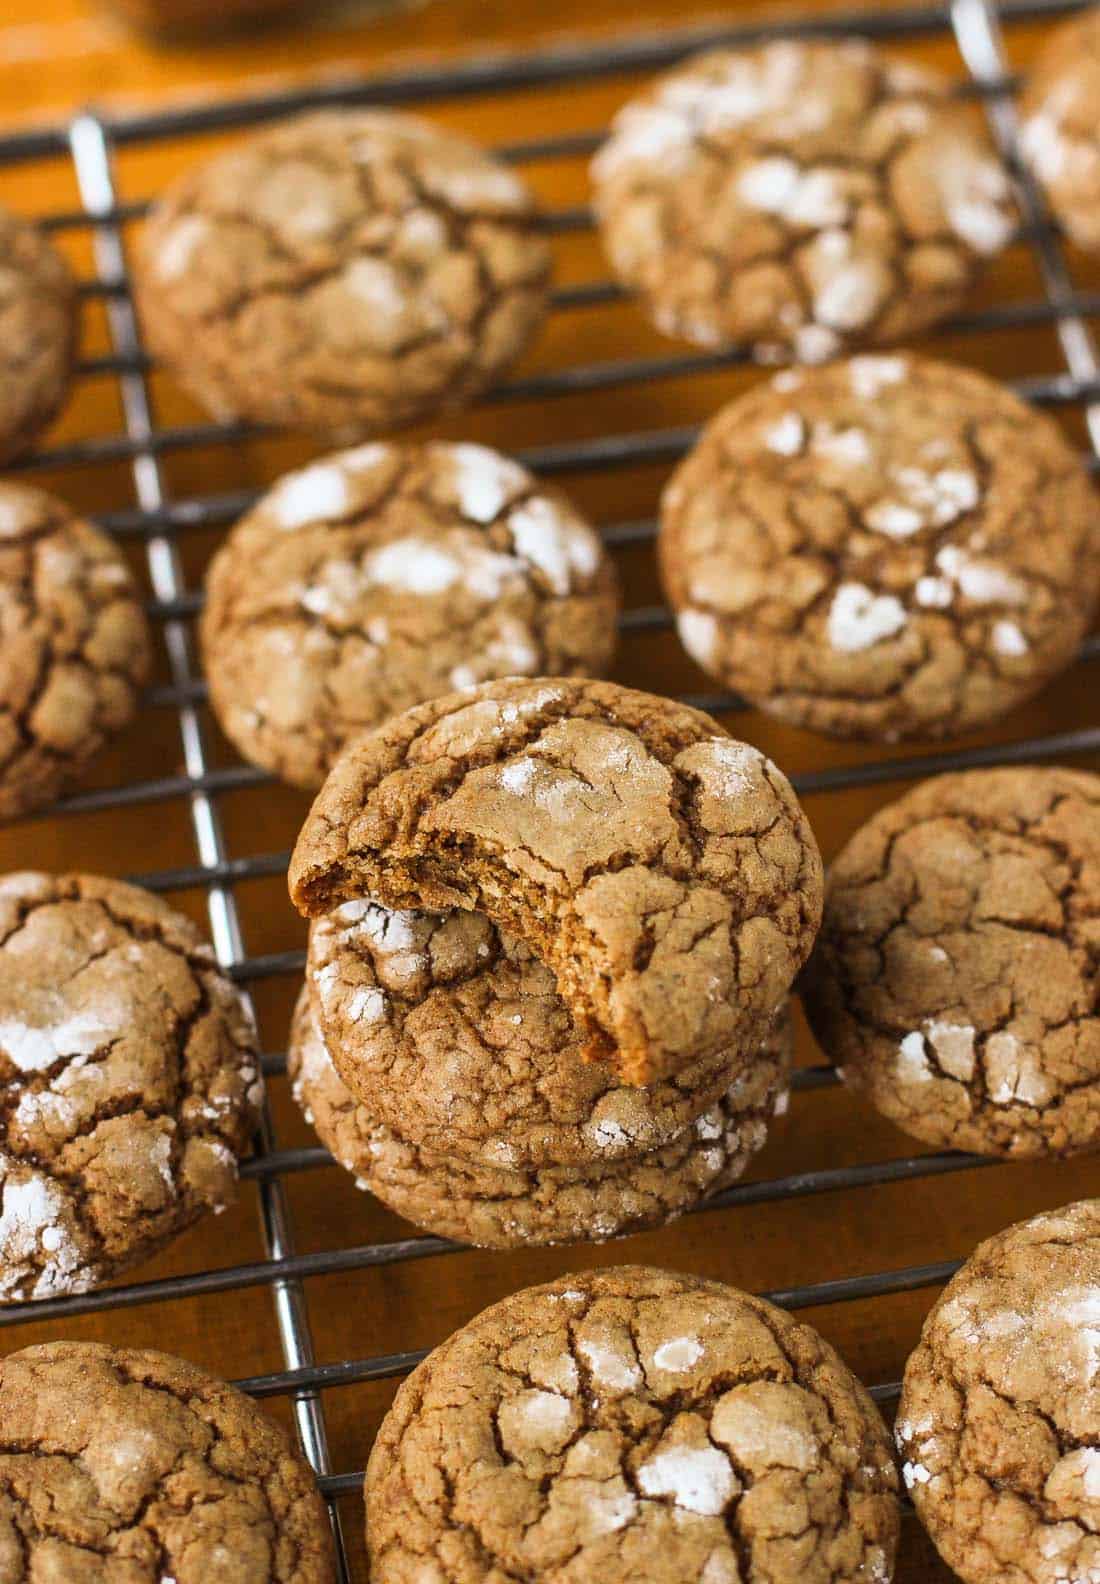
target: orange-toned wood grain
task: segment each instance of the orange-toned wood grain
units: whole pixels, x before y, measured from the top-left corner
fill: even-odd
[[[890,1187],[821,1195],[691,1217],[674,1227],[608,1247],[501,1254],[465,1253],[313,1280],[307,1291],[318,1359],[329,1361],[431,1345],[489,1302],[522,1285],[563,1271],[621,1260],[653,1261],[764,1290],[960,1256],[1008,1221],[1100,1190],[1098,1166],[1087,1162],[1002,1166]],[[533,40],[716,19],[716,7],[654,0],[560,0],[528,7],[505,0],[433,0],[414,14],[378,20],[363,7],[323,13],[308,6],[309,23],[185,48],[155,49],[85,0],[7,0],[0,23],[0,130],[63,118],[88,100],[112,108],[162,104],[398,65],[411,59],[525,45]],[[703,378],[659,380],[574,398],[485,406],[424,432],[481,439],[504,448],[694,423],[754,377],[735,370]],[[171,1348],[230,1378],[282,1367],[268,1291],[260,1289],[6,1331],[4,1348],[54,1335],[92,1337]],[[187,806],[179,800],[114,812],[48,819],[0,831],[0,866],[80,866],[120,875],[162,870],[195,862]],[[910,1154],[918,1148],[843,1092],[830,1090],[800,1095],[751,1173],[755,1179]],[[444,104],[430,113],[489,142],[600,128],[637,82],[626,77]],[[813,1310],[811,1316],[867,1382],[897,1379],[933,1294],[928,1291]],[[298,1249],[309,1252],[404,1236],[410,1231],[332,1168],[287,1179]],[[653,333],[632,305],[558,313],[524,362],[526,372],[674,350]],[[167,486],[176,497],[261,486],[312,450],[303,439],[267,439],[170,455],[163,462]],[[156,1278],[262,1257],[254,1186],[244,1187],[238,1208],[187,1237],[137,1275]],[[234,857],[283,851],[291,844],[307,801],[289,790],[266,787],[217,799]],[[941,334],[929,346],[1006,378],[1061,370],[1054,331],[1039,324],[1007,334]],[[181,766],[173,710],[150,706],[88,781],[97,787],[164,774]],[[1080,666],[983,740],[1002,741],[1096,724],[1098,669]],[[621,467],[576,474],[565,481],[601,523],[651,515],[666,467]],[[384,1383],[330,1391],[325,1398],[336,1469],[360,1469],[394,1386]],[[236,890],[251,955],[300,947],[304,936],[278,877],[241,883]],[[877,750],[828,743],[749,713],[735,727],[793,772],[866,762]],[[668,634],[626,636],[615,674],[662,692],[707,686]],[[226,139],[206,137],[124,150],[117,163],[122,197],[140,199]],[[35,215],[75,206],[73,173],[61,160],[0,169],[0,200]],[[125,463],[46,471],[42,480],[88,512],[132,506],[132,481]],[[83,377],[51,442],[119,432],[119,399],[110,378]],[[896,787],[810,797],[809,812],[827,857]],[[584,162],[565,159],[534,166],[531,176],[548,206],[572,206],[586,199]],[[1035,296],[1038,282],[1028,253],[1017,249],[992,271],[980,301],[996,304]],[[265,1050],[281,1050],[296,983],[275,977],[255,986]],[[558,277],[563,285],[607,276],[596,240],[584,232],[558,242]],[[946,1579],[911,1516],[904,1525],[902,1581]],[[660,598],[649,547],[623,556],[628,607]],[[279,1145],[311,1142],[282,1078],[270,1087]],[[202,417],[165,375],[152,381],[160,422],[190,422]],[[221,530],[185,532],[182,545],[188,579],[196,586]],[[948,38],[902,45],[907,55],[960,69]],[[359,1502],[343,1502],[357,1582],[365,1579]],[[91,304],[86,317],[85,350],[89,357],[109,350],[102,306]],[[1009,34],[1014,59],[1025,65],[1044,30],[1026,25]],[[93,269],[87,232],[71,231],[62,241],[85,276]],[[1100,264],[1072,260],[1080,287],[1100,287]],[[232,753],[206,719],[213,762],[233,763]],[[205,923],[203,893],[183,892],[179,904]],[[776,14],[726,6],[724,19]],[[803,1030],[801,1059],[821,1060]],[[1067,427],[1081,439],[1080,414],[1066,412]]]

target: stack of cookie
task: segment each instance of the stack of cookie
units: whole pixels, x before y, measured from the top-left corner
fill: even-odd
[[[817,848],[790,786],[761,753],[729,739],[709,717],[662,699],[597,682],[512,680],[432,700],[357,741],[336,765],[303,828],[290,872],[293,900],[312,920],[306,983],[294,1021],[289,1064],[299,1102],[336,1158],[395,1210],[433,1232],[489,1247],[602,1238],[665,1221],[733,1181],[765,1141],[768,1120],[784,1106],[791,1054],[785,997],[811,946],[819,922],[822,882]]]

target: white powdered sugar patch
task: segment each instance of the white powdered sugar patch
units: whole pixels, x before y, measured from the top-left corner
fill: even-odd
[[[911,1490],[917,1485],[921,1485],[929,1483],[932,1477],[930,1471],[921,1464],[907,1461],[902,1468],[902,1474],[906,1487]]]
[[[431,186],[455,207],[467,211],[476,211],[480,209],[513,211],[527,209],[528,197],[524,185],[517,175],[504,166],[493,164],[487,160],[476,164],[457,165],[450,168],[440,165],[432,166]]]
[[[384,992],[375,986],[357,988],[348,999],[346,1007],[346,1015],[351,1022],[371,1024],[381,1020],[386,1016],[387,1000]]]
[[[698,745],[692,756],[693,770],[700,775],[706,790],[717,796],[732,798],[742,795],[760,785],[765,756],[753,746],[730,739],[715,738]]]
[[[853,394],[862,400],[873,401],[887,387],[902,382],[906,376],[909,365],[904,357],[892,356],[862,355],[851,358],[848,364],[849,381]]]
[[[197,249],[209,234],[210,227],[206,219],[199,215],[187,215],[170,228],[161,243],[156,255],[155,266],[158,278],[166,283],[181,280],[187,273]]]
[[[935,1053],[939,1066],[951,1076],[965,1082],[969,1081],[973,1076],[975,1064],[975,1030],[972,1026],[933,1020],[926,1025],[925,1037]]]
[[[784,369],[775,374],[771,380],[771,388],[781,394],[790,394],[801,388],[804,383],[804,377],[798,369]]]
[[[948,223],[952,230],[977,253],[988,256],[1000,251],[1012,237],[1014,221],[1010,206],[1010,188],[1007,174],[996,161],[976,154],[959,144],[950,158],[939,163],[938,176]]]
[[[462,568],[458,558],[423,540],[410,537],[394,541],[374,551],[363,561],[364,581],[403,593],[424,595],[441,593],[453,587],[462,577]]]
[[[597,182],[609,181],[627,166],[682,159],[689,154],[693,143],[692,127],[683,116],[658,105],[627,105],[615,118],[611,138],[598,153],[592,165],[592,175]]]
[[[785,414],[765,431],[762,437],[766,448],[780,455],[787,456],[797,455],[802,449],[805,438],[805,424],[800,415],[793,411]]]
[[[0,1185],[0,1297],[12,1296],[34,1275],[31,1297],[42,1298],[85,1290],[92,1284],[93,1274],[82,1265],[78,1251],[62,1225],[68,1202],[61,1187],[36,1171],[17,1184],[10,1179],[11,1161],[0,1154]]]
[[[675,1373],[683,1372],[691,1368],[703,1357],[704,1349],[696,1336],[682,1336],[671,1339],[657,1347],[654,1352],[654,1364],[660,1369]]]
[[[717,620],[712,614],[696,609],[685,609],[677,616],[677,631],[682,645],[689,656],[705,668],[713,663],[717,646],[718,630]]]
[[[807,251],[807,264],[813,285],[813,318],[818,324],[834,331],[852,331],[863,327],[872,319],[890,286],[881,261],[854,253],[852,239],[847,232],[831,228],[820,233],[815,243]]]
[[[864,515],[865,524],[874,531],[896,539],[908,537],[920,530],[926,524],[923,515],[913,507],[889,500],[882,500],[869,507]]]
[[[103,1010],[89,1010],[63,1015],[55,1022],[48,1021],[50,1011],[64,1009],[61,997],[44,990],[38,998],[35,1008],[42,1020],[34,1025],[12,1019],[0,1021],[0,1050],[20,1072],[29,1073],[43,1071],[62,1059],[91,1055],[118,1033],[126,1014],[103,1016]]]
[[[925,608],[938,609],[948,609],[954,600],[954,586],[950,580],[942,577],[922,576],[915,585],[915,597],[918,604]]]
[[[605,1118],[594,1123],[586,1131],[597,1147],[603,1150],[620,1150],[628,1146],[631,1142],[629,1134],[619,1123],[611,1119]]]
[[[858,427],[839,429],[830,424],[822,422],[815,425],[810,446],[814,453],[839,466],[852,468],[866,465],[872,460],[872,451],[866,432]]]
[[[936,556],[936,567],[956,585],[961,593],[975,604],[993,604],[1024,605],[1027,600],[1027,588],[1020,580],[997,563],[975,558],[957,546],[948,545],[942,548]]]
[[[984,1057],[988,1095],[994,1105],[1008,1105],[1018,1102],[1027,1105],[1042,1106],[1051,1098],[1052,1086],[1035,1051],[1025,1045],[1011,1032],[1004,1030],[993,1035],[986,1041]]]
[[[289,475],[270,494],[267,502],[282,530],[293,531],[312,524],[335,520],[346,514],[350,506],[350,494],[346,475],[340,466],[320,463]]]
[[[594,533],[581,523],[568,520],[554,503],[543,497],[535,497],[515,509],[509,516],[508,523],[517,552],[523,559],[543,573],[553,592],[561,597],[569,594],[575,576],[587,579],[594,574],[599,563],[600,545]]]
[[[362,256],[351,261],[344,269],[342,279],[347,292],[362,303],[376,319],[375,332],[378,340],[384,343],[406,312],[407,299],[401,276],[392,264],[378,258]]]
[[[793,338],[793,347],[795,355],[799,361],[809,364],[815,364],[827,361],[840,350],[841,343],[840,338],[834,330],[823,324],[810,323],[800,326],[796,331]]]
[[[889,595],[876,595],[862,583],[842,583],[834,596],[826,624],[826,636],[832,648],[844,652],[858,652],[872,647],[877,643],[895,635],[906,626],[907,618],[904,608],[896,597]]]
[[[784,156],[777,155],[754,161],[745,167],[737,182],[737,195],[747,207],[777,216],[791,226],[817,228],[842,225],[849,216],[850,205],[845,193],[842,173],[832,169],[813,169],[803,172],[794,161]]]
[[[418,944],[417,928],[422,918],[416,911],[390,909],[370,901],[358,904],[363,910],[348,921],[353,927],[351,933],[381,952],[407,952]]]
[[[1053,1306],[1055,1322],[1060,1327],[1067,1324],[1071,1329],[1079,1368],[1079,1379],[1087,1387],[1092,1387],[1100,1377],[1100,1286],[1074,1289],[1060,1295]]]
[[[1007,620],[1001,620],[994,623],[991,634],[993,647],[996,653],[1009,658],[1020,657],[1028,652],[1029,646],[1027,639],[1017,623]]]
[[[170,1195],[174,1196],[176,1188],[171,1162],[172,1142],[168,1133],[160,1133],[154,1141],[150,1151],[150,1157]]]
[[[585,1504],[585,1529],[588,1536],[594,1538],[604,1534],[618,1532],[633,1520],[637,1511],[637,1501],[631,1492],[624,1490],[601,1490],[597,1489],[588,1494]]]
[[[964,469],[946,468],[933,472],[919,467],[900,467],[893,470],[891,476],[897,493],[876,503],[865,513],[865,522],[874,530],[896,538],[906,537],[926,526],[945,527],[976,507],[981,496],[976,475]]]
[[[644,1493],[651,1496],[670,1496],[678,1507],[703,1515],[715,1516],[722,1513],[729,1501],[740,1487],[728,1458],[716,1448],[695,1448],[681,1447],[663,1450],[638,1470],[638,1483]]]
[[[459,507],[463,515],[473,521],[484,524],[494,521],[509,502],[529,484],[529,477],[523,468],[511,460],[486,447],[470,443],[449,445],[445,450],[453,461]]]
[[[528,792],[534,780],[538,768],[535,760],[525,756],[510,762],[503,766],[498,774],[499,785],[513,795],[522,796]]]
[[[900,1041],[895,1059],[895,1069],[900,1082],[926,1082],[932,1080],[933,1074],[928,1060],[924,1037],[918,1030],[908,1034]]]
[[[577,1341],[577,1350],[587,1363],[595,1381],[601,1386],[612,1390],[625,1392],[639,1387],[643,1380],[642,1372],[632,1357],[625,1351],[589,1338],[584,1338]]]
[[[559,1393],[540,1389],[531,1389],[502,1405],[502,1417],[506,1409],[512,1425],[520,1425],[527,1436],[541,1440],[553,1440],[561,1438],[568,1433],[574,1413],[572,1403]]]

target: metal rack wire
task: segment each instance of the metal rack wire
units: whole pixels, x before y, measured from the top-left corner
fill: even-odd
[[[252,502],[249,491],[173,499],[161,464],[168,455],[197,447],[228,445],[259,432],[250,425],[205,423],[171,428],[157,426],[148,385],[149,367],[130,293],[123,227],[147,207],[118,198],[112,165],[117,149],[247,126],[325,104],[414,104],[580,81],[627,71],[665,67],[698,47],[778,36],[851,33],[891,40],[953,34],[969,75],[959,89],[982,100],[1003,153],[1018,177],[1024,221],[1020,236],[1033,253],[1044,286],[1044,298],[971,311],[948,327],[954,334],[1051,324],[1059,339],[1066,370],[1017,384],[1021,394],[1042,405],[1084,405],[1093,469],[1100,469],[1100,362],[1086,319],[1100,312],[1100,295],[1076,292],[1063,258],[1058,235],[1025,173],[1015,169],[1013,87],[1000,36],[1000,23],[1040,19],[1078,8],[1057,0],[955,0],[954,4],[785,18],[780,24],[683,30],[412,71],[188,108],[106,117],[84,112],[68,125],[0,137],[0,166],[63,156],[71,160],[82,208],[45,218],[52,230],[89,229],[97,271],[83,291],[105,303],[112,350],[82,364],[82,373],[116,379],[124,421],[120,432],[38,451],[20,464],[28,470],[123,460],[130,466],[134,504],[99,518],[118,537],[142,540],[171,680],[149,692],[148,707],[176,712],[183,771],[68,797],[50,816],[178,802],[188,808],[196,862],[136,879],[161,891],[204,888],[217,958],[244,987],[267,977],[301,973],[302,952],[249,955],[235,897],[236,883],[283,872],[287,853],[231,854],[218,807],[219,795],[269,779],[249,765],[212,766],[199,711],[206,691],[194,659],[188,622],[202,602],[184,576],[179,540],[187,530],[228,523]],[[241,1382],[254,1395],[291,1397],[301,1441],[330,1503],[343,1580],[349,1576],[335,1498],[358,1487],[362,1472],[331,1467],[321,1393],[326,1388],[399,1376],[422,1356],[413,1351],[318,1364],[303,1283],[310,1277],[448,1255],[459,1246],[432,1236],[298,1254],[283,1177],[329,1164],[323,1148],[280,1149],[265,1113],[255,1157],[243,1169],[258,1185],[266,1257],[257,1261],[0,1310],[0,1327],[261,1286],[271,1290],[285,1368]],[[808,773],[794,779],[801,793],[841,790],[967,766],[1063,757],[1100,750],[1100,726],[994,746],[881,760]],[[989,1167],[995,1162],[948,1151],[814,1171],[731,1187],[703,1209],[753,1204]],[[737,353],[700,354],[673,350],[661,356],[590,364],[507,382],[484,400],[539,399],[712,371],[739,361]],[[531,468],[545,474],[667,461],[683,455],[696,431],[677,428],[540,446],[521,455]],[[908,1291],[941,1283],[956,1267],[947,1261],[789,1287],[767,1295],[791,1309]],[[509,146],[500,152],[518,164],[588,154],[603,135],[598,130]],[[557,292],[555,308],[597,307],[620,299],[620,288],[603,280]],[[609,546],[626,547],[652,539],[655,523],[650,519],[619,522],[603,530]],[[671,624],[666,610],[648,605],[625,613],[625,630],[656,630]],[[572,208],[549,216],[550,229],[563,234],[590,226],[588,211]],[[806,1091],[836,1082],[831,1068],[800,1071],[795,1084]],[[706,693],[690,701],[719,713],[741,707],[730,693]],[[1100,638],[1083,646],[1082,661],[1100,659]],[[896,1396],[896,1382],[872,1387],[880,1402]],[[270,1075],[284,1070],[281,1056],[268,1055],[264,1065]]]

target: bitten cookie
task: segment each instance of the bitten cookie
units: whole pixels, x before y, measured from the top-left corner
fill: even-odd
[[[988,257],[1003,248],[1015,228],[1008,181],[972,111],[952,97],[950,84],[935,73],[880,55],[864,42],[785,41],[741,51],[715,50],[672,71],[621,111],[593,167],[597,213],[611,264],[626,284],[638,291],[660,330],[704,346],[743,345],[761,360],[823,361],[846,347],[909,338],[955,310]]]
[[[66,262],[37,227],[0,207],[0,465],[23,451],[37,433],[51,421],[61,407],[69,385],[78,334],[78,306],[75,283]]]
[[[0,1295],[3,1302],[84,1291],[135,1265],[209,1211],[222,1209],[235,1195],[238,1158],[248,1150],[260,1095],[256,1036],[238,994],[191,923],[157,897],[122,882],[84,875],[55,876],[26,872],[0,878]]]
[[[823,928],[803,992],[812,1029],[847,1081],[907,1132],[931,1143],[1007,1156],[1061,1155],[1100,1147],[1100,1019],[1097,1015],[1097,941],[1100,936],[1100,777],[1056,767],[969,772],[930,779],[876,815],[855,835],[830,868]]]
[[[519,354],[544,316],[551,256],[539,229],[532,198],[522,180],[471,142],[422,120],[381,111],[333,111],[296,119],[267,130],[183,178],[155,208],[142,238],[137,281],[139,301],[151,346],[202,404],[218,418],[243,417],[352,436],[377,431],[467,403]]]
[[[331,1584],[335,1577],[331,1532],[313,1473],[281,1429],[241,1392],[181,1359],[150,1350],[115,1348],[92,1342],[53,1342],[25,1348],[0,1360],[0,1548],[5,1584],[99,1580],[130,1584]]]
[[[1100,87],[1100,11],[1091,9],[1056,28],[1029,76],[1021,106],[1020,151],[1045,189],[1048,201],[1073,242],[1088,250],[1100,250],[1100,142],[1095,113]]]
[[[785,1013],[763,1037],[737,1080],[724,1094],[660,1147],[625,1158],[610,1153],[605,1162],[572,1167],[552,1160],[523,1167],[480,1163],[421,1146],[412,1129],[386,1125],[357,1100],[339,1076],[304,989],[295,1016],[287,1062],[296,1100],[320,1139],[361,1188],[367,1189],[396,1213],[430,1233],[483,1247],[498,1248],[603,1240],[669,1222],[738,1179],[766,1142],[770,1118],[786,1107],[791,1054],[790,1020]],[[510,1146],[503,1140],[498,1160],[508,1161]]]
[[[880,740],[957,734],[988,723],[1030,696],[1070,661],[1089,624],[1100,582],[1100,511],[1085,470],[1054,422],[981,373],[909,356],[862,356],[820,370],[786,371],[735,400],[720,412],[665,491],[659,548],[663,579],[684,646],[703,668],[772,713],[797,724],[838,735]]]
[[[400,446],[378,443],[333,456],[285,478],[238,524],[210,567],[201,634],[213,705],[227,734],[248,759],[303,787],[318,787],[348,738],[427,698],[505,675],[599,673],[613,653],[618,602],[616,575],[597,535],[559,491],[539,483],[521,466],[479,445]]]
[[[54,498],[39,491],[3,481],[0,485],[0,818],[12,818],[48,804],[89,765],[106,741],[131,720],[150,667],[150,637],[144,610],[127,567],[114,543]]]
[[[835,1352],[815,1331],[769,1304],[716,1282],[630,1266],[569,1276],[516,1294],[485,1311],[428,1356],[400,1389],[374,1446],[366,1476],[367,1533],[374,1584],[404,1584],[446,1572],[471,1584],[501,1578],[540,1584],[626,1584],[640,1579],[733,1584],[846,1584],[891,1578],[897,1535],[896,1473],[887,1432],[871,1399]]]
[[[550,972],[519,939],[497,929],[483,913],[456,910],[445,914],[390,910],[368,901],[348,902],[310,925],[307,977],[318,1022],[341,1078],[369,1116],[433,1152],[495,1167],[603,1165],[668,1145],[755,1065],[760,1034],[644,1088],[623,1083],[608,1063],[584,1061],[581,1036]]]
[[[1100,1247],[1100,1201],[1091,1199],[1016,1225],[982,1243],[947,1287],[925,1322],[919,1345],[907,1363],[896,1429],[904,1476],[919,1515],[944,1559],[966,1584],[1082,1584],[1100,1577]]]
[[[345,901],[369,897],[396,908],[476,909],[523,942],[554,972],[561,994],[588,1042],[586,1054],[611,1061],[629,1083],[650,1083],[727,1049],[777,1009],[812,945],[820,917],[821,863],[811,830],[786,778],[757,750],[730,739],[710,717],[665,699],[600,682],[511,679],[428,702],[356,741],[330,774],[301,831],[290,867],[290,896],[306,916],[320,916]]]

